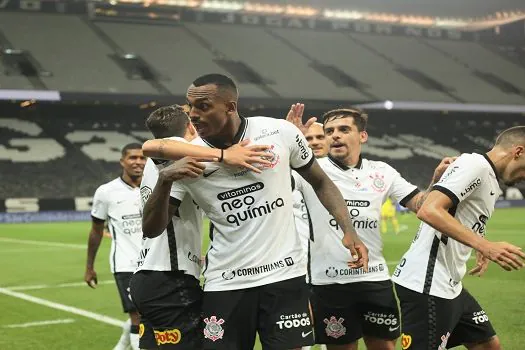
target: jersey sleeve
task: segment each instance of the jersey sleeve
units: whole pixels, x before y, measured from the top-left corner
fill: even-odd
[[[178,206],[182,202],[186,195],[187,191],[186,187],[179,182],[173,182],[170,193],[170,203]]]
[[[305,138],[301,131],[294,125],[283,120],[281,130],[284,141],[288,147],[290,156],[290,164],[291,168],[297,170],[306,169],[312,165],[315,159],[312,151],[309,147]]]
[[[396,169],[391,168],[393,179],[392,185],[389,190],[388,197],[389,197],[404,207],[406,207],[406,205],[413,197],[417,195],[420,191],[416,186],[412,184],[402,177],[400,173],[395,170]]]
[[[151,158],[147,160],[144,170],[143,175],[140,186],[141,204],[141,209],[143,209],[153,190],[156,184],[158,177],[158,171],[154,162]]]
[[[480,166],[480,164],[469,154],[464,154],[459,157],[450,165],[437,183],[433,186],[433,190],[439,191],[448,196],[452,201],[455,206],[467,198],[481,186],[486,168]]]
[[[93,202],[91,212],[91,216],[95,219],[104,221],[107,219],[108,209],[108,200],[104,186],[100,186],[96,191],[93,198]]]

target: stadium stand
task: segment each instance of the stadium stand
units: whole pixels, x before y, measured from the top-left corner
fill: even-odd
[[[66,91],[113,93],[169,94],[182,95],[191,80],[203,72],[218,72],[233,75],[239,83],[243,96],[257,98],[292,98],[359,101],[372,100],[406,100],[415,101],[520,104],[525,103],[525,67],[516,64],[505,55],[474,42],[353,33],[271,28],[225,24],[183,23],[177,26],[148,25],[121,23],[92,22],[80,16],[70,15],[0,13],[0,29],[6,41],[14,48],[26,50],[47,74],[38,77],[45,88]],[[119,58],[127,54],[136,55],[146,66],[151,77],[144,79],[134,78]],[[0,88],[31,89],[31,83],[26,77],[4,74]]]
[[[158,93],[148,83],[142,80],[129,80],[112,60],[110,55],[114,53],[107,45],[98,38],[81,17],[45,14],[12,13],[0,12],[0,29],[12,45],[18,49],[28,50],[42,67],[51,74],[41,79],[47,88],[64,91],[100,92],[107,93]]]
[[[151,137],[143,125],[144,118],[150,110],[121,106],[101,106],[40,104],[29,108],[14,107],[10,104],[1,104],[1,109],[5,111],[0,119],[0,166],[3,170],[0,190],[6,198],[14,197],[65,198],[77,196],[90,196],[99,184],[119,175],[118,161],[121,147],[126,143],[144,140]],[[370,111],[369,141],[364,150],[364,154],[371,159],[383,160],[391,164],[413,182],[422,188],[427,186],[434,167],[443,156],[456,155],[461,152],[484,151],[491,146],[494,136],[503,129],[523,122],[523,117],[515,115],[487,115],[427,113],[422,117],[419,112]],[[285,109],[264,109],[253,111],[243,111],[246,116],[263,115],[281,118],[287,113]],[[309,115],[320,115],[323,110],[308,110]],[[38,186],[27,186],[28,182]]]

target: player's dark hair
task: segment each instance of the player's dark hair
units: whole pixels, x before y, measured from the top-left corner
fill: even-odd
[[[184,137],[187,127],[190,122],[189,118],[183,107],[178,105],[167,106],[161,107],[151,113],[147,118],[145,124],[149,131],[153,134],[155,138],[178,137]]]
[[[142,144],[138,143],[130,143],[128,144],[127,144],[122,148],[121,153],[122,157],[126,156],[128,151],[131,150],[140,149],[141,151],[142,147]]]
[[[208,74],[201,76],[194,80],[192,84],[196,87],[200,87],[206,85],[216,85],[219,90],[225,91],[231,93],[236,97],[238,96],[238,91],[237,87],[235,83],[232,79],[227,76],[220,74],[212,73],[214,74]]]
[[[523,145],[525,144],[525,126],[516,126],[505,130],[498,135],[495,145],[500,146],[507,147],[518,144]]]
[[[324,128],[326,125],[326,123],[337,119],[348,118],[353,118],[354,123],[359,131],[366,131],[367,128],[368,116],[365,112],[357,108],[346,108],[342,109],[337,109],[331,110],[323,114],[321,118]]]

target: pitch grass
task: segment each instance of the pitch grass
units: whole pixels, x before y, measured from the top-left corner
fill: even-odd
[[[86,249],[74,245],[85,245],[90,223],[29,224],[0,224],[0,287],[48,285],[48,288],[21,290],[25,294],[119,319],[125,319],[109,269],[108,259],[110,240],[105,238],[100,249],[96,265],[99,281],[108,281],[94,290],[82,285],[61,287],[56,285],[82,282],[85,263]],[[0,349],[34,350],[61,349],[112,349],[120,335],[120,328],[91,319],[36,304],[0,293]],[[465,278],[465,285],[486,310],[502,341],[504,350],[525,350],[525,271],[507,272],[492,264],[483,278],[469,277]],[[505,240],[525,248],[525,211],[521,209],[502,209],[497,211],[488,224],[488,237],[493,240]],[[400,216],[400,222],[405,229],[399,236],[390,233],[384,234],[385,254],[387,261],[398,261],[410,243],[417,228],[417,219],[411,214]],[[22,328],[5,328],[9,325],[58,319],[74,319],[75,323],[70,323]],[[70,244],[70,246],[36,245],[27,241],[56,242]],[[204,248],[208,246],[207,226],[203,233]],[[26,244],[11,240],[5,239],[25,240]],[[254,349],[261,349],[258,343]]]

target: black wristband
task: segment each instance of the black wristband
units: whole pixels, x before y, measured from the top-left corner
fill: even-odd
[[[224,151],[225,150],[221,149],[221,154],[219,159],[218,162],[222,162],[224,157]]]

